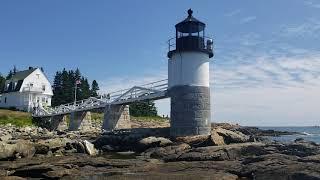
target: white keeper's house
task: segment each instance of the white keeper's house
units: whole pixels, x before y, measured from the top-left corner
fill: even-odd
[[[0,95],[0,108],[15,108],[24,111],[32,111],[33,107],[43,106],[41,107],[51,106],[51,100],[53,93],[50,82],[49,81],[44,73],[40,68],[35,68],[29,67],[29,69],[27,70],[16,72],[10,79],[5,81],[4,93]]]

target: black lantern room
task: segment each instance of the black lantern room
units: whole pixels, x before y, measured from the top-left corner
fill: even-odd
[[[199,51],[203,52],[208,53],[209,57],[213,57],[212,46],[212,39],[206,38],[205,35],[205,23],[202,22],[198,20],[192,16],[193,11],[190,8],[188,11],[188,16],[186,19],[179,23],[175,25],[176,31],[175,44],[175,48],[174,50],[170,49],[173,45],[172,41],[170,39],[169,42],[169,50],[168,57],[171,58],[171,57],[174,52],[191,51]]]

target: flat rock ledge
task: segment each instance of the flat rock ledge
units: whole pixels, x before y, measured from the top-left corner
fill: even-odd
[[[261,140],[259,136],[246,133],[233,128],[214,127],[210,135],[170,138],[168,127],[160,128],[140,128],[103,133],[95,132],[84,134],[76,132],[52,132],[32,127],[23,129],[15,128],[2,128],[0,136],[0,179],[103,179],[107,178],[114,179],[217,179],[234,180],[239,179],[266,180],[264,179],[297,180],[320,179],[320,144],[299,139],[294,142],[284,143]]]

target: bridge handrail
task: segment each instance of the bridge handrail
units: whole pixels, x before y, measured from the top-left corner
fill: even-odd
[[[52,107],[45,107],[47,108],[40,107],[32,114],[36,116],[49,115],[65,113],[80,110],[84,109],[82,108],[99,107],[105,106],[108,104],[125,102],[145,99],[147,95],[156,94],[154,93],[161,92],[167,90],[168,84],[168,79],[161,80],[145,84],[139,86],[135,86],[131,88],[124,89],[108,93],[108,96],[89,97],[88,99],[79,100],[72,103],[62,104],[58,106]],[[154,98],[154,96],[152,97],[149,98]]]

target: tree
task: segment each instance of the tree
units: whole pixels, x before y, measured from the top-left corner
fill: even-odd
[[[130,105],[129,112],[130,110],[130,115],[135,116],[157,116],[157,110],[153,101],[144,101],[142,102],[138,102],[131,104]]]
[[[0,94],[3,93],[6,79],[5,80],[5,76],[4,78],[0,73]]]
[[[98,96],[99,85],[98,84],[96,80],[93,80],[91,87],[91,96],[94,97]]]
[[[83,77],[79,69],[74,70],[76,71],[71,70],[67,71],[68,70],[64,69],[60,72],[60,71],[56,72],[56,74],[54,78],[53,89],[54,94],[52,100],[52,106],[56,106],[62,104],[70,103],[74,102],[75,92],[76,82],[78,79],[81,83],[77,85],[76,94],[77,92],[77,100],[80,100],[89,98],[92,94],[92,89],[90,89],[90,86],[87,78]],[[98,89],[97,85],[94,89]],[[98,85],[97,81],[94,84]]]
[[[13,75],[17,73],[18,71],[15,65],[14,64],[13,71]]]
[[[62,98],[63,93],[62,84],[62,73],[59,71],[57,71],[55,76],[54,78],[53,87],[52,85],[53,93],[52,102],[52,106],[56,106],[59,105],[62,100],[63,96]]]
[[[9,80],[13,75],[13,73],[11,69],[6,77],[6,80]]]
[[[78,98],[80,100],[89,98],[91,94],[90,91],[90,86],[88,82],[87,78],[82,77],[81,79],[81,83],[79,87],[80,91]]]

